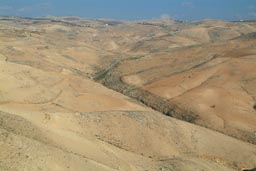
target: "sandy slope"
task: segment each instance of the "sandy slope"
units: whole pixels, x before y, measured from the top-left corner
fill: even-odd
[[[1,85],[1,93],[6,98],[1,100],[1,143],[1,170],[91,170],[140,170],[146,168],[150,170],[158,169],[173,162],[166,162],[158,160],[173,159],[175,165],[184,165],[184,160],[189,163],[193,160],[194,164],[182,167],[211,168],[225,168],[224,166],[234,167],[253,166],[255,159],[252,155],[255,153],[254,146],[238,141],[210,131],[169,118],[133,103],[126,97],[103,87],[86,79],[77,77],[75,81],[80,86],[71,90],[66,86],[72,84],[71,82],[62,82],[60,87],[59,81],[63,75],[54,73],[49,73],[28,67],[1,61],[1,79],[5,79]],[[221,137],[222,141],[212,144],[213,148],[222,148],[224,149],[210,151],[203,146],[210,146],[210,138]],[[222,151],[224,150],[234,155],[238,154],[242,156],[228,159]],[[88,88],[90,92],[81,99],[74,98],[75,94],[83,94]],[[31,73],[39,80],[36,86],[27,73]],[[239,150],[226,146],[235,143],[231,147],[239,147]],[[243,154],[250,157],[245,160]],[[200,141],[197,136],[204,139]],[[214,135],[209,136],[209,132]],[[59,95],[59,91],[63,92]],[[93,92],[94,96],[90,96]]]
[[[256,146],[220,133],[163,115],[139,103],[133,99],[109,89],[91,79],[100,71],[106,71],[106,78],[115,78],[115,66],[119,69],[122,79],[129,84],[139,86],[164,98],[171,98],[182,107],[197,111],[202,118],[198,124],[209,124],[210,128],[218,129],[225,119],[227,127],[231,124],[235,127],[250,132],[254,131],[254,119],[253,111],[246,111],[241,119],[240,109],[231,119],[227,114],[224,104],[216,94],[221,93],[222,100],[228,105],[238,104],[237,109],[249,107],[253,103],[249,95],[242,92],[253,93],[255,84],[249,80],[255,75],[253,71],[245,77],[244,73],[254,70],[254,56],[246,54],[244,60],[234,57],[229,59],[233,51],[229,51],[205,66],[170,77],[152,79],[164,73],[170,74],[169,65],[178,66],[174,69],[190,67],[211,57],[212,52],[206,55],[199,49],[186,50],[174,52],[188,55],[186,59],[170,58],[168,53],[161,50],[152,49],[152,55],[145,55],[155,41],[158,47],[163,47],[167,44],[157,43],[163,39],[168,39],[169,31],[176,31],[180,29],[192,29],[189,24],[170,21],[145,21],[138,23],[130,23],[108,20],[95,20],[60,18],[52,19],[30,20],[25,19],[1,20],[0,25],[0,136],[0,170],[7,171],[43,171],[79,171],[90,170],[109,171],[120,170],[124,171],[165,170],[210,170],[225,170],[230,171],[239,169],[256,167]],[[199,39],[193,39],[182,32],[174,42],[169,44],[171,48],[204,43]],[[226,91],[213,88],[213,82],[227,88],[232,88],[231,94],[242,97],[235,102],[230,100],[229,94],[222,98]],[[221,74],[225,79],[230,79],[229,84],[224,84],[222,79],[214,80],[202,86],[196,87],[215,74],[217,79]],[[254,40],[243,40],[247,54],[255,52],[249,51],[254,44]],[[206,108],[197,108],[196,104],[203,106],[211,105],[214,101],[214,112]],[[210,115],[215,118],[216,112],[221,120],[208,119]],[[239,80],[242,78],[246,80],[241,89]],[[198,100],[187,102],[189,98],[198,96]],[[241,39],[233,41],[233,46],[237,46]],[[191,60],[189,55],[201,54]],[[252,27],[248,26],[243,32],[249,32]],[[183,79],[191,74],[191,81]],[[125,60],[129,54],[132,59]],[[239,66],[239,72],[233,72]],[[222,64],[225,60],[230,62]],[[163,23],[169,27],[163,27]],[[202,24],[212,24],[206,22]],[[159,54],[159,58],[154,57]],[[163,63],[167,66],[162,67]],[[136,45],[138,50],[134,49]]]

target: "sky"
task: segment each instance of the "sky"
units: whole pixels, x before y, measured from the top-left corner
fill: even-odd
[[[233,20],[256,20],[256,0],[0,0],[0,16],[19,16],[28,17],[53,16],[78,16],[88,18],[109,18],[123,20],[157,19],[164,18],[169,18],[179,20],[193,20],[210,19]]]

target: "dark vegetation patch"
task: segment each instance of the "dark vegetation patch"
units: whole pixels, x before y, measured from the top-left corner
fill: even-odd
[[[216,108],[216,105],[212,105],[211,108]]]
[[[254,103],[253,108],[256,112],[256,104],[255,105]]]
[[[252,32],[247,34],[242,34],[242,35],[231,40],[242,39],[247,40],[252,39],[256,39],[256,32]]]
[[[245,169],[242,171],[256,171],[256,168],[252,169]]]

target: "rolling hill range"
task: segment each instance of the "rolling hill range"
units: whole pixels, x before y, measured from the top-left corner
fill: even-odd
[[[256,22],[229,22],[210,20],[187,22],[163,20],[135,21],[131,22],[106,19],[87,19],[76,17],[54,17],[34,18],[0,17],[0,170],[7,171],[90,171],[183,171],[198,170],[217,171],[215,170],[231,171],[256,168],[256,26]]]

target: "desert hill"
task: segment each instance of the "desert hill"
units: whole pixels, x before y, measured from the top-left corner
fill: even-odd
[[[105,19],[86,19],[75,17],[56,17],[34,18],[0,17],[0,24],[0,170],[7,171],[50,171],[96,170],[103,171],[144,171],[167,170],[180,171],[189,170],[230,171],[256,168],[256,111],[253,107],[256,103],[255,78],[256,58],[255,44],[256,22],[229,22],[208,20],[195,22],[185,22],[169,20],[159,20],[128,22]]]

